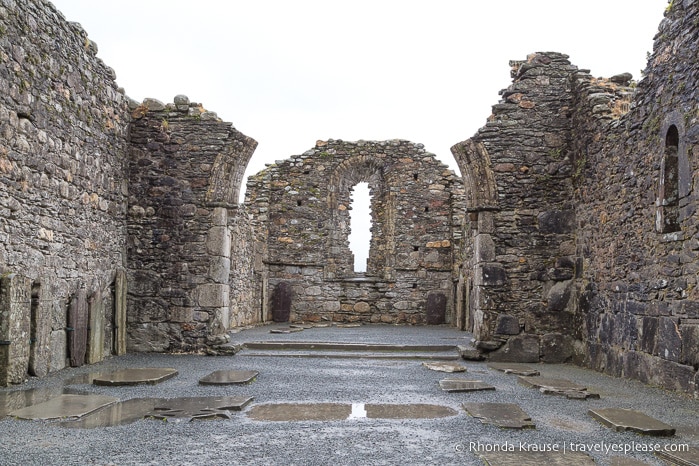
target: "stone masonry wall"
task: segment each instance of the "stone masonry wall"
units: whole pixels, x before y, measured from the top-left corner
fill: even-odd
[[[427,323],[427,300],[434,299],[437,307],[443,306],[441,321],[453,321],[453,231],[452,204],[455,200],[454,187],[460,180],[421,145],[399,140],[346,142],[330,140],[317,142],[315,147],[303,154],[275,164],[251,178],[248,184],[246,203],[259,222],[259,237],[267,237],[265,260],[269,275],[264,308],[273,313],[275,289],[287,286],[291,307],[289,315],[283,318],[295,321],[318,321]],[[366,274],[355,274],[348,238],[350,230],[349,214],[351,189],[359,182],[368,182],[372,196],[371,206],[372,214],[371,242]]]
[[[575,156],[582,171],[576,189],[577,213],[577,253],[584,262],[578,305],[584,319],[580,326],[587,349],[580,362],[610,374],[638,379],[648,383],[699,395],[699,292],[697,278],[699,267],[699,226],[696,219],[699,160],[699,63],[699,1],[675,0],[668,8],[655,39],[653,52],[630,105],[627,90],[613,82],[602,83],[587,76],[577,76],[576,91],[579,96],[575,119]],[[631,109],[625,116],[618,115],[620,109]],[[606,114],[601,111],[605,105],[610,108]]]
[[[94,362],[117,350],[118,342],[114,311],[116,278],[125,265],[125,212],[127,184],[124,175],[128,113],[126,99],[114,81],[114,72],[95,56],[97,48],[78,24],[67,22],[49,2],[0,0],[0,273],[2,277],[0,316],[0,385],[22,382],[28,373],[39,376],[65,367],[68,354],[67,339],[72,330],[67,323],[68,302],[82,289],[91,298],[90,317],[96,327],[76,329],[87,334],[88,356],[75,359],[75,363]],[[10,355],[12,366],[8,372],[3,354]]]
[[[128,327],[129,349],[137,351],[189,351],[202,349],[206,346],[225,342],[231,322],[231,256],[248,251],[237,251],[237,239],[232,236],[242,175],[257,143],[197,104],[180,95],[175,97],[174,104],[165,105],[153,99],[147,99],[140,105],[132,105],[132,121],[130,133],[128,233],[129,315]]]
[[[571,303],[575,262],[574,230],[575,220],[571,177],[572,167],[568,151],[572,97],[569,77],[577,68],[570,64],[566,55],[551,52],[531,54],[525,61],[511,62],[514,84],[501,92],[502,100],[495,106],[486,126],[470,139],[454,146],[452,151],[461,169],[466,185],[466,208],[469,213],[472,231],[466,247],[474,252],[465,268],[467,279],[473,283],[466,318],[478,341],[478,348],[489,351],[500,349],[489,356],[494,360],[539,361],[540,357],[551,362],[568,360],[572,355],[574,328],[574,308]]]

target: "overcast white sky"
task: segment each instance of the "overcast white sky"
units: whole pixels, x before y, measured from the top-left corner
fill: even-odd
[[[499,100],[498,91],[510,85],[508,60],[521,60],[534,51],[558,51],[570,55],[572,63],[601,77],[629,71],[638,79],[668,0],[351,0],[129,0],[107,1],[83,0],[51,0],[69,21],[79,21],[99,48],[98,56],[116,71],[118,82],[134,100],[152,97],[168,103],[178,94],[185,94],[259,142],[246,175],[256,173],[268,163],[310,150],[318,139],[378,140],[399,138],[419,142],[459,173],[448,148],[473,135],[491,113],[490,107]]]

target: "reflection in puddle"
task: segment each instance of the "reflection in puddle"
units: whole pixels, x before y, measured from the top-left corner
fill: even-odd
[[[75,428],[91,428],[115,426],[128,424],[144,418],[147,413],[154,410],[155,406],[166,400],[155,398],[136,398],[113,404],[78,420],[61,422],[60,425],[64,427]]]
[[[45,388],[22,390],[17,390],[5,392],[0,392],[0,418],[7,416],[12,412],[30,406],[45,402],[53,398],[66,394],[86,394],[78,390],[62,387],[52,387],[50,388]]]
[[[253,406],[246,415],[253,419],[263,421],[333,421],[368,418],[377,419],[433,419],[457,415],[457,411],[445,406],[426,404],[370,404],[358,403],[352,404],[320,403],[297,404],[293,403],[281,403],[277,404],[266,404]]]

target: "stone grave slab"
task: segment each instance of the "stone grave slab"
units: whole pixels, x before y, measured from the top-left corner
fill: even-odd
[[[272,334],[288,334],[302,331],[304,330],[303,328],[295,327],[283,327],[279,328],[271,329],[270,332]]]
[[[0,386],[23,383],[29,366],[30,354],[30,346],[29,337],[31,330],[31,280],[18,274],[12,274],[0,277]]]
[[[491,424],[499,427],[516,429],[535,428],[535,424],[532,422],[531,417],[520,408],[517,404],[511,403],[464,403],[462,406],[472,417],[477,418],[484,424]]]
[[[431,370],[450,373],[459,372],[465,372],[466,368],[459,364],[452,362],[424,362],[423,366]]]
[[[500,452],[492,452],[482,453],[481,456],[489,466],[540,466],[544,464],[548,466],[594,466],[596,462],[588,455],[581,452],[572,452],[552,451],[548,452],[528,451],[504,451]]]
[[[10,416],[16,417],[21,419],[36,420],[45,420],[76,417],[82,417],[92,412],[104,407],[120,401],[116,398],[107,396],[95,395],[82,395],[64,394],[49,400],[45,402],[30,406],[11,412]]]
[[[489,368],[503,372],[507,374],[512,374],[522,376],[539,376],[540,372],[530,366],[522,364],[512,363],[491,363],[487,365]]]
[[[98,376],[93,379],[93,384],[105,386],[117,386],[146,384],[157,384],[176,376],[178,371],[172,368],[129,368]]]
[[[224,396],[222,397],[189,397],[160,400],[160,403],[156,404],[151,412],[147,413],[145,417],[162,420],[188,418],[192,420],[223,419],[231,419],[230,411],[240,411],[252,401],[254,397],[240,396]]]
[[[444,379],[439,381],[439,386],[443,391],[452,392],[467,392],[480,391],[495,390],[494,386],[485,383],[481,381],[476,381],[461,379]]]
[[[249,370],[245,371],[235,370],[217,370],[199,380],[199,384],[204,385],[220,385],[243,384],[251,382],[259,375],[258,371]]]
[[[569,399],[578,399],[599,398],[599,394],[588,392],[586,387],[564,379],[557,379],[538,376],[520,376],[518,379],[523,385],[539,389],[540,392],[547,394],[562,395]]]
[[[71,298],[70,305],[68,309],[68,342],[70,367],[81,367],[85,362],[87,349],[88,329],[88,307],[86,290],[81,287]]]
[[[675,433],[675,429],[667,424],[638,411],[628,409],[616,408],[601,408],[588,410],[588,414],[599,421],[606,426],[620,432],[625,431],[631,431],[647,435],[662,436],[673,436]]]
[[[247,416],[252,419],[260,421],[335,421],[348,419],[352,413],[352,405],[336,403],[313,403],[311,404],[277,403],[271,404],[263,404],[254,406],[247,412]]]
[[[619,456],[615,456],[610,458],[609,466],[650,466],[650,464],[644,461],[639,460],[634,458]]]
[[[660,458],[669,461],[673,464],[676,464],[682,466],[699,466],[699,447],[689,447],[688,451],[684,452],[670,452],[660,451],[655,454]]]
[[[166,400],[155,398],[135,398],[114,403],[80,418],[66,421],[60,423],[61,426],[71,428],[91,428],[108,427],[128,424],[144,418],[149,413],[153,410],[156,405]]]

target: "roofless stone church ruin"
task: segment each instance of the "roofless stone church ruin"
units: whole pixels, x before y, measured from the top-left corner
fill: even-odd
[[[258,143],[183,95],[166,105],[154,100],[133,103],[115,83],[115,72],[96,57],[97,48],[78,24],[68,22],[48,1],[1,1],[0,13],[0,385],[14,384],[67,367],[93,363],[129,351],[199,351],[227,342],[230,328],[274,320],[451,325],[474,333],[477,349],[494,361],[569,362],[699,396],[699,238],[696,188],[699,169],[699,62],[699,1],[675,0],[667,10],[642,79],[637,84],[626,74],[597,79],[558,53],[535,53],[511,64],[513,81],[476,135],[451,148],[464,178],[459,178],[421,145],[406,141],[319,141],[308,151],[273,164],[248,180],[245,203],[237,203],[245,169]],[[356,273],[348,243],[351,191],[362,181],[370,186],[372,226],[367,272]]]

